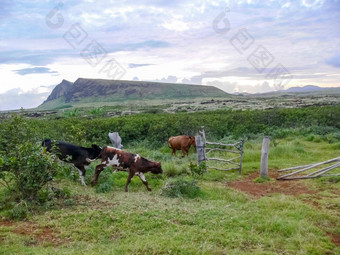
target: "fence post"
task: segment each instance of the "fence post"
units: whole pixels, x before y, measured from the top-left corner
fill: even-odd
[[[205,131],[204,126],[201,126],[201,130],[199,132],[202,136],[202,138],[205,144],[206,140]]]
[[[201,136],[200,135],[196,135],[198,136],[195,136],[196,147],[197,153],[197,165],[201,165],[199,164],[203,161],[205,161],[205,142],[203,141]]]
[[[268,176],[268,158],[269,152],[270,138],[269,136],[265,136],[263,139],[262,149],[261,154],[261,165],[260,176],[264,178],[267,178]]]
[[[244,147],[244,139],[242,139],[240,146],[240,160],[239,173],[241,176],[242,168],[243,153]]]

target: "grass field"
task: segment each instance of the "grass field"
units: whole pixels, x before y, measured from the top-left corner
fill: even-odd
[[[260,164],[261,138],[245,142],[243,173],[240,177],[236,172],[223,172],[211,170],[198,180],[199,191],[194,194],[193,198],[182,196],[171,198],[162,195],[162,188],[171,180],[191,180],[188,164],[197,160],[192,148],[188,158],[174,157],[170,155],[170,149],[164,146],[156,150],[148,149],[145,144],[139,143],[124,149],[132,152],[136,152],[150,159],[162,162],[164,175],[147,174],[146,177],[153,192],[148,192],[138,178],[133,178],[128,193],[123,192],[127,176],[125,172],[113,173],[111,169],[106,169],[100,177],[97,187],[81,187],[76,171],[65,169],[53,185],[68,192],[70,196],[62,202],[51,201],[46,210],[42,209],[30,213],[26,221],[11,221],[6,219],[6,211],[1,213],[3,218],[0,222],[0,254],[340,254],[340,179],[335,177],[300,181],[277,181],[273,179],[263,183],[255,183]],[[272,174],[277,169],[325,160],[339,156],[340,142],[330,144],[323,141],[310,141],[303,137],[289,137],[271,142],[269,158],[269,168]],[[266,191],[257,195],[246,190],[254,185],[260,190],[266,186]],[[89,183],[96,165],[92,163],[85,182]],[[242,189],[236,189],[234,183],[243,184]]]

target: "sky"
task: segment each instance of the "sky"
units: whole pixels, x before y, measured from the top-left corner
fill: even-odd
[[[294,1],[226,0],[174,0],[170,1],[160,0],[78,0],[61,1],[39,0],[0,0],[0,76],[2,80],[0,88],[0,110],[4,110],[36,107],[44,101],[56,85],[64,79],[73,82],[80,78],[93,78],[168,82],[215,86],[229,93],[245,92],[250,93],[259,93],[285,89],[296,86],[315,85],[322,87],[340,87],[340,0],[298,0]]]

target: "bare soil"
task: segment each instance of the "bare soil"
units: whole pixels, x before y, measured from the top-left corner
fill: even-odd
[[[57,235],[51,228],[47,227],[43,227],[36,224],[32,222],[27,221],[23,222],[19,222],[9,221],[5,220],[7,221],[0,221],[0,227],[13,227],[13,228],[12,232],[16,234],[28,236],[32,237],[32,238],[27,245],[32,246],[36,245],[40,245],[43,243],[50,243],[54,245],[52,246],[57,246],[63,243],[63,240],[58,237]],[[1,240],[0,238],[0,242],[4,240],[3,239]]]
[[[328,233],[328,235],[331,239],[331,240],[336,246],[340,246],[340,234],[338,234]]]
[[[316,194],[318,191],[311,190],[306,186],[299,180],[281,180],[279,181],[275,179],[279,176],[278,175],[277,171],[269,171],[268,176],[275,180],[262,183],[257,183],[253,181],[259,177],[259,172],[255,172],[245,177],[244,179],[235,181],[228,184],[228,186],[246,193],[251,195],[252,197],[257,198],[270,195],[270,194],[279,193],[287,195],[297,196],[303,194]]]

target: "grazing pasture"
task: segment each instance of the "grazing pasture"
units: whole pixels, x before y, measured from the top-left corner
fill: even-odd
[[[340,254],[340,177],[307,180],[276,181],[277,169],[323,161],[340,155],[340,130],[339,106],[328,107],[237,112],[221,111],[194,113],[137,115],[115,118],[98,117],[91,120],[79,117],[46,120],[15,117],[1,121],[0,137],[1,151],[0,164],[1,176],[0,195],[0,250],[5,254],[210,254]],[[148,192],[140,180],[133,178],[129,187],[129,193],[123,192],[128,175],[123,172],[114,173],[109,168],[102,172],[96,187],[82,186],[76,169],[70,165],[59,161],[53,181],[39,191],[36,200],[25,200],[8,190],[5,182],[12,184],[7,170],[16,162],[11,148],[17,148],[22,141],[29,143],[41,142],[41,136],[71,142],[85,147],[94,143],[100,146],[110,145],[108,131],[119,131],[125,150],[162,163],[163,175],[145,174],[152,191]],[[166,140],[170,135],[195,133],[203,119],[209,140],[229,143],[245,136],[242,176],[238,175],[238,171],[228,173],[212,170],[202,175],[193,175],[194,168],[189,164],[196,162],[195,148],[191,147],[188,157],[172,156]],[[269,156],[269,180],[259,180],[259,173],[262,141],[263,135],[272,135]],[[100,159],[89,165],[85,182],[89,184]],[[14,133],[13,126],[20,127]],[[179,127],[178,121],[186,124]]]

